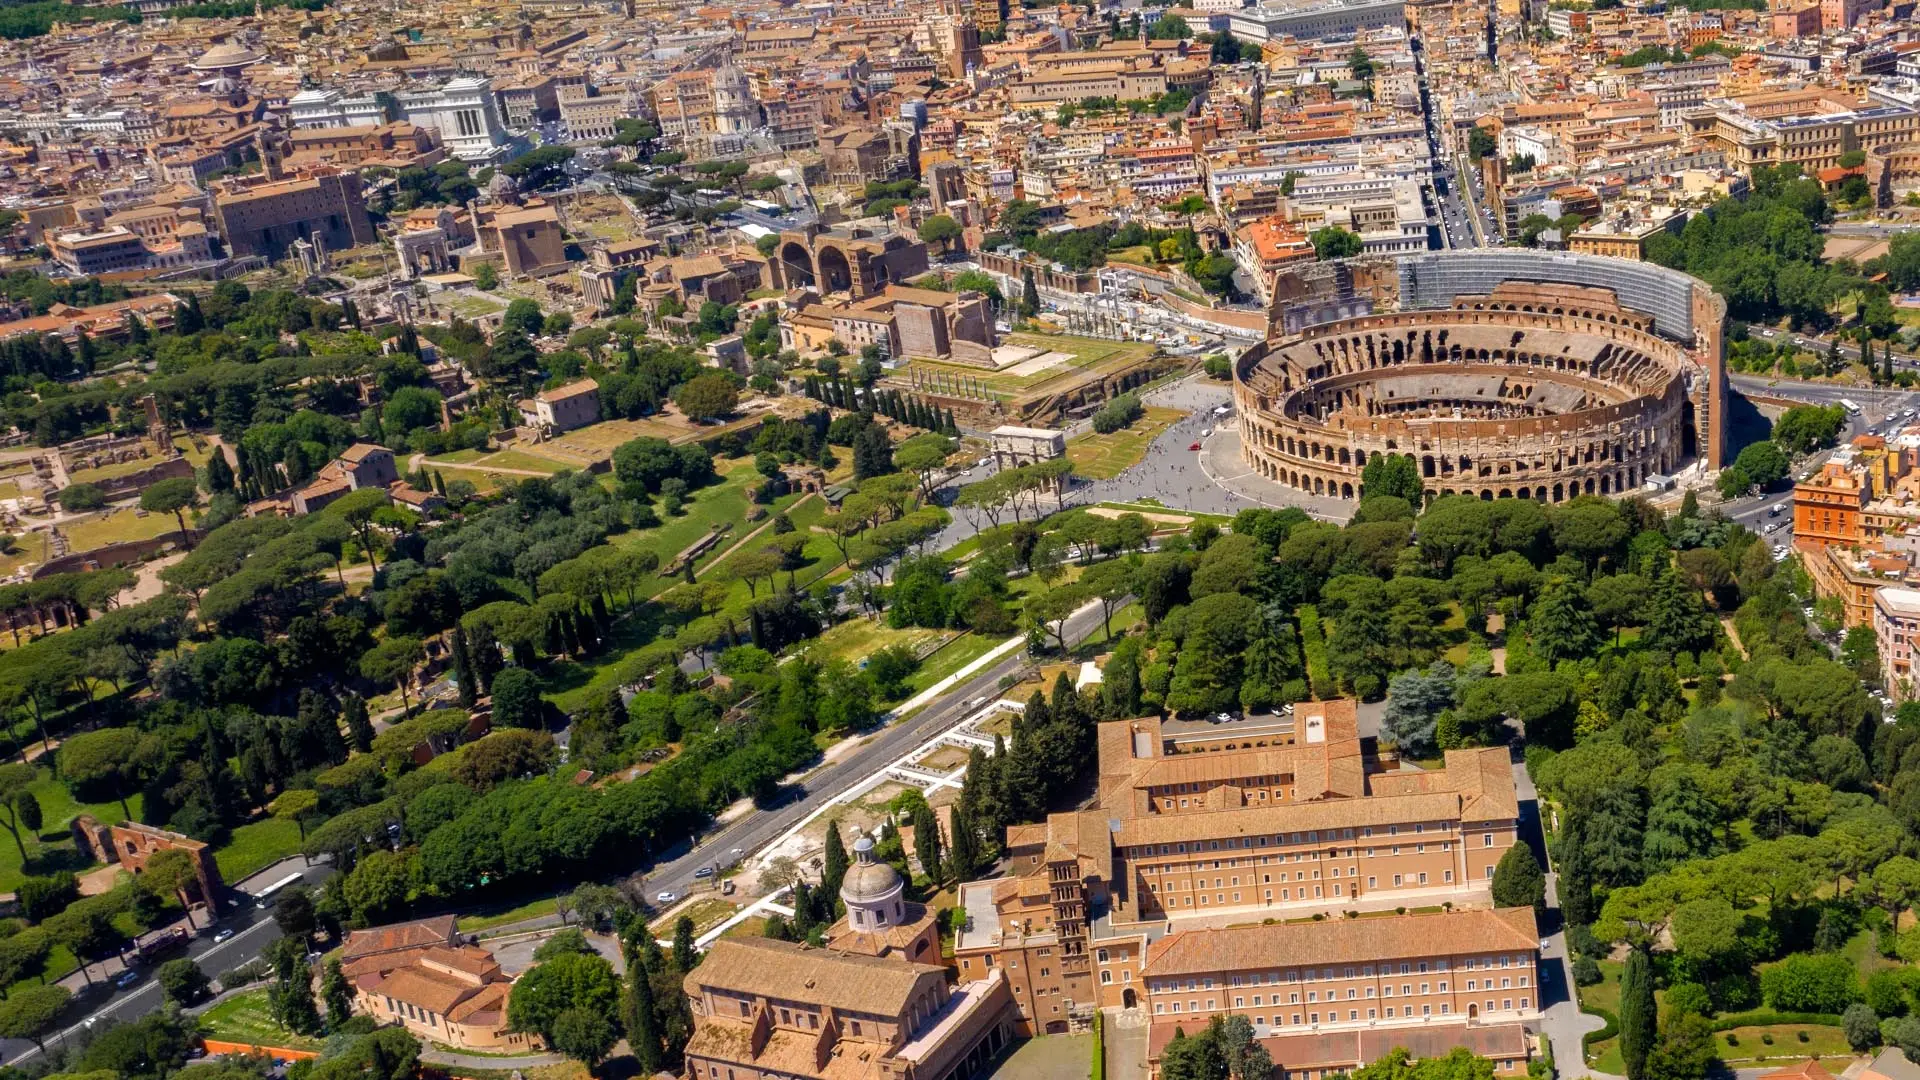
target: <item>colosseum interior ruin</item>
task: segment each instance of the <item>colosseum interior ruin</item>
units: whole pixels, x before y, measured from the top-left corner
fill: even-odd
[[[1597,285],[1522,279],[1488,282],[1482,263],[1455,263],[1476,269],[1460,278],[1484,291],[1454,293],[1443,306],[1370,314],[1329,322],[1255,346],[1234,367],[1235,392],[1243,457],[1262,477],[1303,492],[1345,499],[1360,497],[1362,470],[1375,454],[1412,455],[1431,497],[1454,494],[1560,502],[1581,494],[1616,495],[1638,489],[1651,477],[1680,470],[1696,453],[1712,459],[1722,396],[1718,320],[1705,308],[1700,327],[1657,327],[1660,315],[1628,308],[1615,290]],[[1689,318],[1695,314],[1690,298],[1661,296],[1661,308],[1674,322],[1674,299]],[[1581,259],[1581,277],[1598,276],[1617,260]],[[1434,288],[1410,289],[1403,263],[1401,296],[1433,302]]]

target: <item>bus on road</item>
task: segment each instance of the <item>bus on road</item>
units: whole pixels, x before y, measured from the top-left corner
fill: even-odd
[[[1839,403],[1849,414],[1858,416],[1861,412],[1860,406],[1848,399],[1842,398]]]
[[[177,949],[184,949],[188,943],[189,937],[187,929],[176,927],[171,929],[157,932],[136,942],[134,949],[137,962],[143,964],[151,963],[157,958]]]
[[[276,894],[288,887],[299,883],[302,879],[300,874],[295,873],[273,883],[255,894],[257,908],[264,910],[272,906]]]

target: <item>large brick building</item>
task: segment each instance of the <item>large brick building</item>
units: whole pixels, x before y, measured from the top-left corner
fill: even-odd
[[[1014,1036],[1014,1012],[1006,978],[998,971],[953,988],[941,963],[935,920],[922,904],[906,902],[898,873],[872,858],[872,841],[864,838],[855,844],[856,863],[848,869],[840,892],[848,914],[831,928],[825,949],[761,938],[720,938],[684,982],[696,1028],[684,1051],[688,1080],[965,1080],[988,1066]]]
[[[1099,806],[1007,831],[1011,877],[964,884],[955,956],[962,982],[994,973],[1009,980],[1026,1029],[1036,1032],[1072,1030],[1103,1006],[1147,1010],[1160,1046],[1177,1020],[1231,1011],[1245,1014],[1290,1076],[1351,1068],[1377,1057],[1357,1035],[1294,1045],[1296,1036],[1406,1025],[1443,1025],[1508,1068],[1525,1067],[1527,1040],[1518,1022],[1538,1015],[1532,912],[1491,911],[1490,879],[1501,856],[1516,842],[1519,808],[1506,750],[1451,750],[1438,770],[1386,771],[1370,741],[1359,738],[1354,701],[1297,704],[1292,715],[1215,724],[1150,718],[1099,725]],[[1446,915],[1384,915],[1419,907],[1450,908]]]
[[[294,241],[318,236],[327,251],[339,251],[378,240],[364,204],[361,179],[357,172],[322,169],[307,177],[270,180],[245,186],[230,186],[215,195],[214,202],[219,230],[233,255],[260,255],[276,259],[282,257]]]

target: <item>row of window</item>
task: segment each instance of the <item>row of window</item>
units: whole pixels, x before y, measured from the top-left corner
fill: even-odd
[[[1269,846],[1269,837],[1264,834],[1256,836],[1192,842],[1192,850],[1219,850],[1223,842],[1228,849],[1238,847],[1249,848]],[[1171,844],[1127,846],[1126,852],[1129,857],[1138,858],[1156,854],[1187,853],[1188,847],[1185,842]],[[1304,833],[1299,832],[1272,834],[1271,843],[1276,846],[1287,844],[1320,843],[1320,831],[1312,830]],[[1355,840],[1355,830],[1351,828],[1326,830],[1326,840],[1331,841],[1340,839]],[[1458,822],[1434,822],[1434,830],[1453,834],[1461,829]],[[1385,836],[1397,836],[1403,827],[1396,824],[1385,827]],[[1409,828],[1412,834],[1421,835],[1427,828],[1426,823],[1415,823]],[[1373,837],[1375,833],[1373,827],[1363,827],[1358,831],[1362,838]],[[1492,833],[1485,836],[1485,846],[1494,846]]]
[[[1257,862],[1250,856],[1247,861],[1247,866],[1310,862],[1342,858],[1359,858],[1362,848],[1332,849],[1327,850],[1323,856],[1320,851],[1285,853],[1273,856],[1259,855]],[[1187,866],[1176,864],[1150,864],[1139,867],[1139,872],[1145,874],[1182,872],[1203,865],[1205,861]],[[1413,854],[1427,854],[1428,843],[1413,844]],[[1388,848],[1390,856],[1400,856],[1404,854],[1402,845],[1392,845]],[[1451,841],[1440,841],[1436,847],[1439,852],[1451,852]],[[1368,858],[1378,857],[1378,847],[1366,847],[1363,855]],[[1230,858],[1224,861],[1228,870],[1240,865],[1238,858]],[[1210,869],[1221,869],[1223,860],[1213,859]]]
[[[1350,965],[1341,968],[1306,968],[1279,973],[1271,971],[1254,974],[1229,976],[1227,984],[1232,987],[1289,984],[1376,977],[1376,965],[1366,964],[1357,967]],[[1533,959],[1527,955],[1501,954],[1496,956],[1468,957],[1460,963],[1459,970],[1488,970],[1514,968],[1532,969]],[[1402,961],[1397,964],[1385,963],[1378,965],[1378,976],[1441,973],[1450,971],[1450,961],[1442,958],[1431,961]],[[1184,980],[1186,991],[1215,989],[1215,977],[1189,976]],[[1154,992],[1176,992],[1182,989],[1181,979],[1159,980],[1149,987]],[[1100,960],[1105,961],[1104,949]]]
[[[1417,1015],[1413,1006],[1400,1007],[1390,1006],[1383,1008],[1386,1019],[1428,1017],[1436,1015],[1433,1005],[1421,1005]],[[1303,1013],[1281,1014],[1275,1013],[1272,1017],[1274,1026],[1299,1025],[1303,1023]],[[1154,1014],[1179,1014],[1183,1011],[1181,1002],[1175,1001],[1170,1003],[1155,1002]],[[1305,1023],[1316,1025],[1322,1022],[1322,1013],[1314,1011],[1305,1013]],[[1514,998],[1501,998],[1499,1007],[1500,1011],[1512,1011],[1515,1007]],[[1327,1023],[1338,1023],[1343,1020],[1338,1010],[1329,1010],[1325,1018]],[[1201,1012],[1196,998],[1185,1002],[1185,1011],[1189,1013]],[[1345,1021],[1357,1021],[1361,1018],[1359,1008],[1346,1010]],[[1450,1003],[1442,1002],[1439,1006],[1437,1015],[1445,1016],[1452,1015]],[[1379,1009],[1367,1008],[1366,1019],[1371,1021],[1381,1018]],[[1518,1009],[1525,1010],[1530,1008],[1530,998],[1521,996],[1518,1000]],[[1482,1008],[1489,1012],[1495,1011],[1495,999],[1486,999]],[[1252,1018],[1254,1025],[1266,1026],[1267,1016],[1257,1015]],[[1205,1011],[1216,1011],[1215,999],[1207,999]]]
[[[1423,872],[1416,875],[1392,875],[1392,887],[1415,887],[1429,885],[1429,875]],[[1161,892],[1181,892],[1178,882],[1161,886],[1148,882],[1145,887],[1149,895],[1156,895]],[[1296,898],[1291,896],[1292,888],[1281,888],[1279,900],[1285,901],[1310,899],[1304,886],[1297,891],[1301,894]],[[1213,894],[1213,904],[1222,905],[1229,902],[1224,891]],[[1340,897],[1345,895],[1342,884],[1336,881],[1332,886],[1331,896]],[[1313,886],[1312,899],[1323,899],[1323,886]],[[1368,890],[1378,889],[1378,878],[1370,875],[1367,880]],[[1443,884],[1451,884],[1454,879],[1453,871],[1443,871]],[[1231,903],[1243,903],[1241,892],[1233,891]],[[1264,889],[1264,901],[1274,901],[1273,889]],[[1201,892],[1199,899],[1199,906],[1208,906],[1208,896]],[[1485,878],[1492,879],[1495,866],[1485,867]],[[1184,899],[1185,906],[1194,906],[1194,899],[1190,896]],[[1203,881],[1198,888],[1206,888]]]

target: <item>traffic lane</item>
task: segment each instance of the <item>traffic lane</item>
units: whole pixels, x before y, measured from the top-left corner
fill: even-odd
[[[210,978],[260,957],[268,945],[280,935],[270,910],[261,911],[250,901],[209,928],[204,923],[190,940],[185,956],[195,961]],[[131,1021],[161,1006],[161,993],[152,973],[157,964],[134,968],[142,973],[139,981],[128,990],[115,990],[109,973],[92,974],[92,987],[84,985],[76,995],[76,1001],[93,1009],[79,1020],[46,1040],[52,1046],[71,1038],[91,1023],[97,1028],[110,1020]],[[0,1058],[13,1065],[39,1054],[38,1048],[28,1040],[0,1039]],[[333,872],[329,863],[319,862],[298,869],[306,885],[320,885]],[[235,929],[234,935],[223,943],[212,940],[219,929]],[[286,875],[283,863],[255,878],[271,873],[274,881]],[[97,972],[103,965],[97,961],[88,971]]]
[[[655,867],[648,875],[651,896],[667,890],[684,899],[699,881],[714,882],[715,878],[695,879],[693,873],[704,865],[726,866],[751,854],[794,826],[809,813],[860,780],[875,773],[928,738],[962,720],[973,708],[969,703],[977,696],[998,696],[1000,679],[1021,669],[1029,662],[1023,651],[1017,651],[963,683],[909,720],[886,727],[868,744],[840,761],[823,767],[796,785],[803,796],[770,810],[757,810],[704,841],[685,855]],[[1098,609],[1068,619],[1066,639],[1077,644],[1101,625]]]

